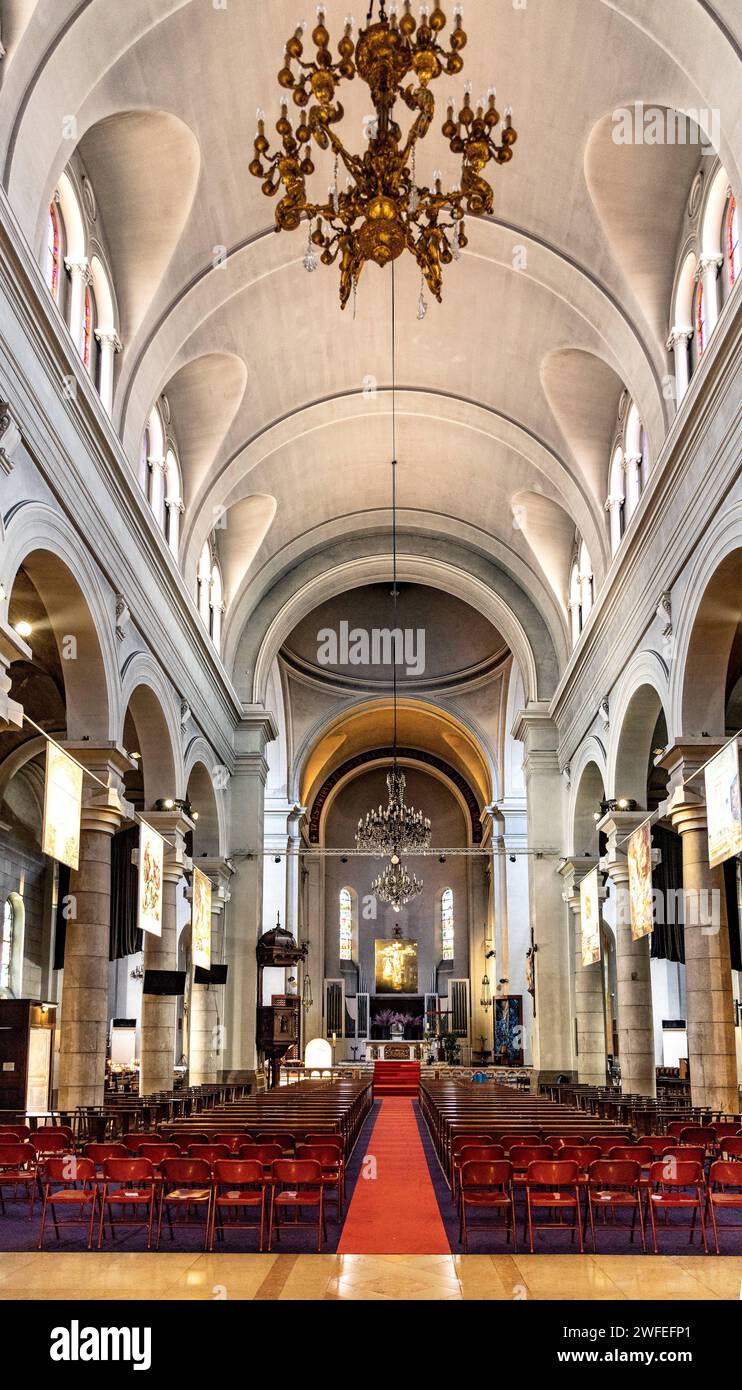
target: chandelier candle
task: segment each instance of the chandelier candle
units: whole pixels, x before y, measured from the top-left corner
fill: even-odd
[[[467,42],[460,6],[456,6],[448,51],[440,41],[448,20],[440,5],[422,6],[419,25],[405,0],[403,14],[380,0],[378,21],[373,22],[373,0],[366,27],[354,42],[352,21],[348,20],[334,60],[323,6],[319,6],[312,41],[317,51],[315,58],[305,58],[304,27],[300,25],[288,41],[278,80],[300,111],[294,126],[289,118],[288,97],[283,99],[276,129],[282,148],[271,155],[264,114],[260,110],[250,173],[261,180],[264,194],[273,199],[282,191],[275,213],[276,231],[295,231],[303,221],[309,222],[309,242],[303,263],[310,272],[317,267],[316,249],[324,265],[340,264],[340,301],[344,309],[367,261],[384,267],[407,250],[414,255],[432,293],[441,301],[443,267],[458,259],[467,242],[464,217],[491,214],[494,203],[493,189],[482,174],[490,162],[509,163],[517,136],[509,113],[501,124],[493,88],[473,109],[469,85],[458,115],[451,99],[442,132],[452,152],[462,157],[461,183],[445,193],[440,170],[434,173],[432,188],[416,184],[415,149],[427,134],[435,115],[435,99],[428,85],[445,73],[455,76],[463,70],[462,52]],[[336,94],[342,82],[353,80],[357,73],[368,87],[377,117],[365,124],[369,147],[361,156],[348,151],[335,130],[346,113]],[[305,182],[314,172],[312,140],[321,151],[331,150],[348,172],[345,192],[333,185],[324,204],[309,199]],[[406,138],[393,115],[399,100],[415,115]]]

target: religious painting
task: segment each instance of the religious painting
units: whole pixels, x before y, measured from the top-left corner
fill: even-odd
[[[735,739],[711,759],[705,769],[705,782],[708,834],[709,863],[712,868],[737,855],[742,854],[742,803],[740,791],[740,761],[738,744]]]
[[[83,769],[62,750],[49,742],[47,746],[45,781],[45,792],[42,843],[43,852],[74,870],[78,870],[79,860]]]
[[[496,1064],[516,1066],[523,1064],[524,1054],[523,1048],[524,1036],[522,1017],[522,995],[496,997],[495,1002],[494,1039],[494,1057]]]
[[[597,866],[584,877],[580,884],[581,939],[583,968],[598,963],[601,957],[600,910],[600,887]]]
[[[651,829],[648,821],[631,835],[628,842],[629,898],[632,940],[637,940],[653,932],[653,895]]]
[[[390,939],[376,939],[375,944],[375,985],[377,994],[400,993],[417,993],[418,984],[417,942],[406,938],[397,937]]]
[[[162,934],[162,906],[164,851],[164,840],[154,829],[143,821],[140,826],[140,837],[138,861],[138,924],[140,930],[159,936]]]
[[[212,886],[207,876],[194,865],[192,889],[192,964],[209,970],[211,962],[211,906]]]

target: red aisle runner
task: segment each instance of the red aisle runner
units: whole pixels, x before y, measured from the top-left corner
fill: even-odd
[[[338,1249],[339,1254],[450,1254],[450,1247],[433,1188],[411,1100],[405,1097],[384,1097],[369,1141],[365,1158],[348,1211]],[[371,1159],[375,1160],[375,1176],[365,1176],[372,1168]]]

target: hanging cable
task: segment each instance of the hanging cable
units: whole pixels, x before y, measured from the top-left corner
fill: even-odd
[[[397,462],[396,439],[396,299],[395,266],[393,261],[391,269],[391,367],[392,389],[392,527],[393,569],[393,642],[396,643],[398,608],[397,564]],[[392,650],[393,666],[393,764],[395,775],[397,771],[397,675],[396,646]]]

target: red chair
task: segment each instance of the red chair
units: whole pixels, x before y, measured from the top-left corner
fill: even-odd
[[[262,1163],[265,1171],[266,1178],[270,1179],[272,1174],[272,1166],[275,1161],[283,1157],[283,1152],[279,1144],[268,1144],[260,1145],[255,1142],[241,1145],[239,1153],[239,1158],[258,1161]]]
[[[37,1157],[41,1158],[48,1154],[69,1154],[74,1147],[71,1141],[63,1132],[39,1130],[31,1134],[29,1141]]]
[[[527,1135],[514,1133],[502,1135],[497,1141],[492,1140],[492,1142],[499,1142],[506,1153],[509,1153],[513,1147],[527,1146],[541,1143],[540,1135],[532,1133]],[[477,1141],[480,1142],[477,1136]]]
[[[704,1216],[705,1184],[702,1163],[695,1160],[684,1160],[666,1154],[663,1159],[652,1164],[650,1178],[653,1189],[649,1194],[649,1206],[652,1228],[654,1253],[658,1254],[655,1212],[664,1211],[667,1218],[673,1210],[693,1210],[689,1241],[692,1242],[695,1229],[696,1214],[699,1217],[705,1254],[708,1250]]]
[[[450,1183],[453,1195],[456,1197],[458,1176],[458,1172],[460,1165],[460,1152],[466,1145],[486,1145],[495,1142],[489,1135],[479,1134],[472,1135],[458,1134],[452,1139],[450,1151]]]
[[[98,1187],[95,1165],[91,1159],[69,1153],[62,1157],[49,1157],[44,1163],[43,1202],[38,1248],[42,1250],[47,1210],[51,1208],[56,1236],[59,1240],[60,1225],[80,1224],[88,1226],[88,1237],[87,1248],[91,1249],[98,1197]],[[58,1222],[57,1210],[78,1210],[77,1218],[72,1217],[65,1223]],[[88,1207],[90,1211],[89,1220],[87,1215]]]
[[[33,1218],[34,1205],[38,1183],[35,1154],[28,1143],[7,1141],[0,1137],[0,1208],[5,1216],[5,1206],[3,1187],[11,1186],[14,1190],[19,1187],[26,1192],[30,1205],[29,1219]]]
[[[122,1136],[120,1141],[125,1147],[128,1153],[137,1155],[143,1143],[157,1143],[162,1142],[159,1135],[153,1132],[129,1132]]]
[[[155,1177],[153,1165],[147,1158],[126,1156],[106,1159],[103,1165],[103,1187],[101,1192],[98,1249],[102,1246],[106,1209],[108,1213],[112,1239],[116,1240],[113,1213],[114,1206],[124,1209],[129,1205],[137,1212],[146,1207],[147,1249],[151,1249],[152,1226],[155,1207]],[[122,1215],[118,1218],[121,1224],[143,1225],[141,1215],[129,1219]]]
[[[178,1129],[170,1132],[161,1130],[151,1138],[161,1141],[177,1143],[180,1151],[185,1154],[191,1144],[210,1142],[210,1136],[203,1132],[182,1130]]]
[[[622,1131],[610,1131],[590,1136],[587,1142],[591,1145],[598,1145],[602,1148],[609,1145],[615,1146],[619,1145],[628,1146],[634,1142],[631,1135]]]
[[[321,1251],[323,1234],[326,1238],[324,1219],[324,1191],[321,1164],[315,1160],[301,1160],[279,1159],[273,1163],[269,1224],[268,1251],[271,1252],[274,1226],[279,1240],[282,1226],[281,1213],[292,1211],[296,1213],[292,1226],[307,1226],[314,1229],[314,1222],[300,1222],[299,1215],[303,1208],[315,1208],[317,1212],[317,1251]]]
[[[32,1131],[30,1126],[22,1123],[6,1126],[0,1126],[0,1142],[9,1141],[23,1142],[29,1139]]]
[[[260,1207],[259,1240],[259,1253],[264,1249],[265,1200],[267,1185],[262,1163],[248,1159],[220,1159],[215,1162],[213,1173],[214,1181],[209,1249],[213,1251],[217,1223],[221,1241],[226,1228],[238,1229],[247,1225],[245,1221],[227,1220],[225,1214]]]
[[[506,1214],[506,1228],[508,1243],[512,1235],[514,1252],[517,1253],[516,1215],[511,1162],[500,1159],[489,1161],[466,1160],[462,1163],[460,1182],[460,1239],[463,1243],[465,1252],[468,1253],[469,1225],[467,1221],[467,1209],[484,1212],[505,1210]],[[471,1230],[486,1229],[490,1223],[481,1221],[471,1226]]]
[[[732,1159],[742,1159],[742,1135],[736,1136],[722,1136],[719,1141],[719,1146],[720,1152]]]
[[[666,1151],[674,1146],[674,1140],[666,1135],[645,1135],[640,1138],[642,1146],[651,1148],[654,1157],[657,1161],[663,1156]]]
[[[212,1181],[210,1165],[204,1160],[195,1158],[164,1158],[161,1166],[163,1175],[158,1222],[156,1248],[160,1247],[163,1214],[167,1213],[171,1239],[175,1239],[171,1213],[179,1210],[186,1211],[185,1225],[191,1212],[205,1209],[206,1217],[204,1248],[207,1248],[211,1215]]]
[[[684,1145],[679,1144],[668,1147],[664,1152],[662,1156],[662,1161],[674,1159],[679,1159],[688,1162],[697,1162],[703,1166],[705,1155],[705,1150],[703,1146]]]
[[[533,1143],[526,1145],[516,1146],[510,1149],[509,1160],[513,1169],[513,1181],[516,1186],[525,1185],[526,1174],[530,1163],[541,1160],[548,1161],[554,1156],[550,1145]]]
[[[742,1162],[727,1162],[718,1160],[711,1164],[707,1196],[711,1214],[716,1253],[720,1255],[719,1234],[716,1211],[742,1210]],[[722,1229],[740,1228],[742,1223],[738,1222],[725,1222]],[[736,1191],[728,1191],[731,1187]]]
[[[31,1131],[29,1138],[34,1138],[41,1139],[45,1137],[50,1138],[53,1136],[63,1136],[66,1142],[68,1152],[72,1151],[75,1146],[74,1135],[72,1127],[64,1125],[54,1125],[52,1126],[43,1126]]]
[[[643,1253],[646,1253],[646,1242],[642,1203],[640,1163],[636,1159],[611,1158],[597,1160],[590,1165],[587,1184],[588,1206],[593,1252],[596,1253],[595,1211],[614,1211],[621,1208],[634,1208],[631,1226],[631,1244],[634,1240],[637,1212],[639,1217]],[[630,1151],[615,1149],[616,1154]]]
[[[694,1145],[703,1147],[706,1153],[711,1153],[715,1146],[715,1135],[712,1127],[693,1125],[682,1129],[679,1137],[682,1145]]]
[[[279,1144],[284,1154],[294,1153],[296,1144],[295,1136],[291,1133],[265,1132],[267,1133],[258,1133],[256,1142],[260,1145],[267,1144]]]
[[[345,1141],[342,1135],[335,1133],[328,1133],[324,1134],[320,1133],[308,1132],[304,1137],[303,1142],[307,1144],[317,1143],[320,1144],[335,1144],[345,1156]]]
[[[344,1162],[336,1146],[316,1143],[310,1144],[297,1145],[296,1157],[300,1160],[315,1160],[320,1163],[322,1174],[322,1182],[324,1187],[334,1191],[337,1204],[338,1222],[342,1219],[344,1195]]]
[[[551,1135],[545,1137],[544,1143],[552,1148],[553,1151],[556,1155],[565,1145],[574,1146],[585,1145],[587,1141],[582,1135],[578,1134],[571,1135]]]
[[[148,1141],[140,1145],[139,1156],[148,1159],[156,1170],[160,1169],[163,1162],[167,1159],[181,1157],[181,1150],[177,1143],[161,1141],[157,1142]]]
[[[710,1126],[715,1136],[718,1143],[722,1138],[733,1137],[742,1137],[742,1129],[739,1122],[735,1121],[726,1121],[714,1123]]]
[[[107,1158],[125,1158],[130,1155],[126,1147],[123,1143],[90,1142],[85,1145],[84,1152],[85,1156],[91,1158],[95,1164],[97,1172],[101,1176],[103,1164]]]
[[[580,1253],[584,1253],[583,1232],[580,1205],[579,1168],[574,1161],[548,1161],[540,1160],[529,1163],[526,1178],[527,1213],[530,1247],[530,1252],[534,1253],[534,1230],[567,1227],[572,1231],[571,1239],[574,1240],[575,1222],[579,1235]],[[573,1215],[572,1222],[553,1221],[539,1227],[533,1220],[533,1210],[545,1209],[571,1211]]]
[[[231,1150],[227,1144],[209,1143],[211,1144],[194,1144],[189,1146],[188,1153],[189,1157],[199,1158],[203,1159],[211,1165],[221,1159],[228,1159],[231,1155]]]
[[[213,1143],[227,1145],[231,1157],[237,1156],[242,1145],[249,1141],[249,1137],[243,1129],[238,1131],[218,1132],[213,1136]]]
[[[580,1181],[582,1185],[586,1180],[587,1172],[591,1164],[597,1161],[602,1157],[599,1145],[566,1145],[558,1151],[559,1161],[573,1161],[577,1163],[580,1171]]]

